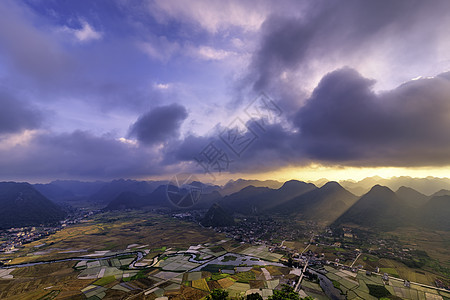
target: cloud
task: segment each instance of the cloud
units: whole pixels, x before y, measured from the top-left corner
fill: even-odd
[[[29,130],[39,128],[42,124],[43,120],[43,116],[41,112],[34,107],[34,105],[27,104],[27,103],[16,98],[7,92],[0,90],[0,137],[5,134],[19,133],[25,130]]]
[[[125,109],[126,113],[140,111],[149,105],[150,99],[155,102],[151,106],[157,105],[159,100],[152,100],[164,98],[156,87],[149,85],[149,81],[156,80],[161,68],[158,61],[146,60],[141,49],[135,46],[141,42],[155,45],[156,53],[175,53],[167,50],[172,47],[176,49],[176,43],[168,42],[166,38],[145,34],[131,27],[128,22],[118,22],[120,16],[106,14],[116,6],[113,2],[103,3],[102,12],[92,18],[90,5],[86,4],[86,14],[81,18],[72,19],[73,14],[78,15],[78,11],[65,15],[65,8],[53,3],[39,3],[40,9],[33,5],[7,0],[0,2],[0,74],[2,83],[11,88],[23,91],[33,97],[35,105],[59,106],[58,114],[64,114],[67,109],[70,114],[80,101],[85,101],[92,108],[108,112]],[[60,16],[55,17],[42,13],[48,9],[57,9]],[[108,39],[103,38],[104,34],[94,24],[101,23],[108,33]],[[165,62],[166,57],[161,54],[160,59]]]
[[[202,46],[195,50],[195,52],[196,56],[200,58],[200,59],[216,61],[223,60],[234,54],[232,52],[221,49],[217,49],[210,47],[206,46]]]
[[[0,84],[27,97],[0,94],[0,169],[2,174],[43,174],[121,176],[168,171],[168,166],[184,166],[213,139],[210,128],[219,127],[241,112],[237,107],[245,107],[245,99],[254,99],[252,93],[264,91],[284,110],[282,123],[268,125],[255,142],[232,166],[232,172],[267,170],[312,162],[360,166],[432,166],[449,162],[448,121],[448,74],[442,73],[450,68],[450,40],[448,36],[450,2],[438,0],[431,3],[415,0],[365,2],[350,0],[343,4],[338,0],[296,1],[196,1],[187,5],[178,1],[140,1],[102,2],[94,13],[90,4],[62,6],[50,2],[26,3],[7,0],[0,2]],[[226,106],[230,94],[238,104]],[[56,115],[42,114],[44,108],[56,111]],[[228,86],[234,80],[240,89],[233,90]],[[179,100],[182,104],[165,105]],[[66,32],[58,30],[67,25]]]
[[[252,1],[209,1],[205,0],[195,1],[187,5],[181,1],[171,1],[157,0],[155,1],[148,1],[149,5],[148,10],[155,18],[163,22],[168,18],[197,24],[209,32],[214,34],[233,27],[241,28],[247,31],[254,31],[258,30],[269,10],[269,5],[265,2],[260,2],[256,3]]]
[[[66,27],[64,29],[74,34],[75,37],[81,42],[86,42],[94,40],[98,40],[102,38],[103,34],[100,32],[95,30],[88,22],[84,20],[80,20],[81,28],[77,29],[74,29]]]
[[[301,131],[299,138],[307,158],[326,162],[357,165],[392,166],[430,166],[450,164],[450,136],[448,132],[450,125],[450,73],[443,73],[433,78],[412,80],[394,89],[377,94],[373,90],[374,81],[365,78],[352,69],[345,68],[330,73],[323,78],[304,107],[300,109],[294,121]]]
[[[154,175],[170,174],[178,169],[203,172],[192,160],[214,139],[217,145],[227,152],[231,161],[228,171],[248,173],[274,170],[286,166],[301,166],[313,162],[326,165],[369,166],[439,166],[450,163],[450,137],[447,132],[450,127],[450,73],[443,73],[435,77],[412,80],[389,91],[377,92],[373,90],[374,80],[367,79],[353,69],[344,68],[331,72],[323,77],[304,106],[293,115],[291,128],[276,124],[266,124],[264,131],[257,130],[258,138],[240,157],[236,157],[215,135],[200,136],[188,133],[185,138],[178,139],[181,124],[187,117],[186,108],[176,104],[158,107],[142,115],[130,128],[130,136],[137,138],[139,143],[126,139],[117,139],[110,135],[96,136],[86,131],[77,131],[62,134],[28,130],[19,141],[0,148],[0,178],[42,178],[42,173],[51,178],[97,178],[142,177]],[[162,147],[145,147],[161,143]],[[21,135],[20,130],[16,130],[14,134]],[[217,127],[217,134],[224,129]]]
[[[158,36],[151,35],[144,41],[138,41],[137,46],[141,51],[151,58],[167,63],[171,57],[177,53],[181,48],[179,44],[175,41],[170,41],[167,37],[163,36]]]
[[[245,126],[252,129],[252,133],[247,132],[245,136],[254,140],[238,155],[230,148],[230,144],[220,138],[223,133],[227,134],[227,128],[219,125],[207,135],[201,136],[193,134],[188,134],[185,138],[171,142],[164,149],[164,162],[169,164],[190,162],[194,163],[191,166],[193,171],[202,172],[203,168],[198,163],[196,159],[205,160],[205,149],[212,156],[209,146],[211,145],[222,154],[226,154],[222,159],[222,166],[228,160],[230,166],[222,171],[234,173],[237,172],[258,172],[270,170],[291,164],[297,164],[301,162],[304,157],[298,150],[298,135],[284,128],[279,124],[270,124],[266,122],[263,131],[252,121],[248,121]],[[209,169],[213,170],[218,167],[213,162]],[[239,139],[239,143],[247,139]],[[255,133],[257,136],[255,139],[253,133]]]
[[[58,134],[47,132],[37,132],[25,142],[18,144],[9,148],[0,148],[0,180],[10,180],[16,178],[25,178],[29,180],[42,180],[46,178],[76,178],[95,179],[102,178],[109,179],[122,177],[135,178],[161,174],[165,173],[168,169],[160,164],[158,154],[148,149],[140,148],[135,145],[121,142],[109,136],[96,136],[86,131],[75,131],[71,133]]]
[[[50,34],[46,33],[39,29],[36,23],[42,25],[40,21],[34,14],[23,5],[15,1],[7,1],[0,1],[0,55],[8,57],[4,62],[6,67],[12,65],[14,70],[10,72],[14,74],[17,70],[21,73],[31,77],[45,79],[55,79],[56,75],[70,65],[70,60],[59,45],[52,38]]]
[[[253,55],[247,79],[250,86],[255,92],[266,91],[274,97],[280,97],[288,108],[297,108],[325,74],[332,70],[346,66],[354,68],[366,75],[377,80],[377,89],[391,89],[403,82],[420,75],[425,76],[434,75],[450,69],[450,52],[443,51],[450,46],[447,29],[450,25],[450,16],[447,12],[450,8],[450,1],[435,1],[428,3],[421,1],[379,1],[373,2],[350,0],[344,4],[340,1],[316,1],[305,7],[300,15],[284,14],[273,14],[266,19],[261,28],[260,45]]]
[[[185,138],[181,140],[176,140],[166,146],[165,150],[165,161],[170,163],[179,162],[186,162],[193,161],[194,157],[198,156],[199,152],[211,142],[215,138],[208,136],[200,136],[192,134],[188,134]]]
[[[137,121],[130,127],[129,133],[130,137],[136,137],[141,142],[145,144],[151,145],[164,142],[170,139],[173,139],[178,137],[181,124],[187,118],[188,114],[185,108],[178,104],[172,104],[170,105],[157,107],[139,117]]]
[[[157,83],[153,86],[156,86],[154,87],[160,90],[165,90],[169,89],[171,85],[168,83]]]
[[[233,161],[228,171],[232,172],[262,172],[289,166],[301,166],[313,163],[319,163],[325,165],[368,166],[396,166],[403,167],[413,166],[424,167],[450,164],[450,136],[448,132],[450,125],[450,72],[441,74],[435,77],[411,80],[391,90],[380,92],[374,92],[375,80],[365,78],[355,70],[350,68],[342,68],[329,73],[323,77],[305,104],[293,114],[289,115],[292,127],[284,127],[280,124],[266,124],[264,130],[257,131],[257,138],[240,157],[235,157],[220,140],[217,145],[227,152]],[[171,147],[166,154],[170,161],[191,161],[215,136],[202,137],[191,135]],[[246,127],[253,126],[250,121]]]

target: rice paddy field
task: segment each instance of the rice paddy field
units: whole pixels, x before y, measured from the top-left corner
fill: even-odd
[[[260,246],[255,246],[249,247],[245,249],[240,252],[242,254],[248,255],[261,258],[261,259],[274,262],[278,262],[283,255],[270,252],[267,246],[262,245]]]
[[[416,282],[429,285],[434,285],[434,281],[438,278],[443,278],[442,275],[432,272],[432,270],[428,270],[425,268],[417,269],[411,268],[400,262],[394,260],[386,259],[382,258],[382,259],[366,254],[362,254],[359,258],[355,264],[356,265],[362,265],[366,269],[371,270],[375,270],[376,267],[379,267],[379,273],[386,273],[390,276],[399,278],[406,279],[412,282]]]
[[[154,257],[164,253],[166,249],[187,249],[192,245],[220,241],[224,237],[209,230],[201,228],[192,223],[184,222],[177,219],[150,213],[136,211],[123,213],[110,212],[97,215],[86,222],[68,227],[46,238],[27,244],[20,250],[12,254],[0,254],[1,259],[10,260],[9,264],[13,264],[56,260],[79,256],[90,257],[92,261],[72,261],[60,262],[10,269],[0,269],[0,299],[38,299],[42,297],[53,299],[85,299],[94,295],[101,299],[120,299],[119,295],[138,293],[149,284],[156,282],[156,278],[147,282],[148,276],[143,273],[139,274],[140,270],[127,270],[129,266],[136,256],[126,256],[102,260],[94,260],[106,255],[128,251],[147,250],[147,254],[142,261],[144,265],[150,265]],[[152,268],[157,270],[164,268],[180,272],[199,265],[187,262],[188,258],[181,255],[163,262],[163,266]],[[153,269],[148,266],[145,271]]]
[[[68,227],[46,238],[24,245],[23,249],[11,254],[0,254],[0,259],[11,259],[11,264],[73,257],[79,251],[80,255],[97,251],[122,250],[133,244],[147,245],[154,250],[166,246],[170,246],[174,248],[187,248],[191,245],[221,240],[223,237],[204,228],[199,227],[195,224],[164,216],[141,211],[133,211],[131,212],[110,212],[97,215],[85,222]],[[45,244],[38,248],[34,246]]]
[[[360,271],[356,273],[340,270],[326,265],[325,269],[327,272],[326,276],[331,280],[339,283],[338,287],[346,297],[348,299],[379,299],[372,294],[370,289],[374,287],[384,288],[389,292],[391,296],[395,296],[401,299],[411,299],[415,300],[424,299],[438,299],[442,300],[450,298],[450,292],[442,291],[413,284],[409,287],[406,287],[403,280],[390,277],[388,282],[385,282],[380,275],[367,275],[366,272]],[[317,289],[317,286],[313,287],[311,283],[306,283],[301,286],[305,286],[307,291],[309,287]]]
[[[402,228],[390,233],[397,236],[401,242],[410,247],[421,249],[425,249],[430,257],[437,260],[443,266],[450,269],[450,232],[446,231],[434,231],[426,230],[428,231],[421,230],[417,228],[411,227],[405,227],[407,228]]]
[[[62,261],[26,266],[16,266],[10,269],[0,269],[0,299],[156,299],[163,296],[172,299],[204,299],[213,289],[225,289],[234,300],[252,293],[259,293],[265,300],[284,284],[294,284],[299,278],[298,272],[279,263],[283,255],[271,252],[265,245],[254,246],[235,242],[210,230],[166,216],[142,212],[122,213],[105,213],[97,215],[86,222],[66,228],[44,239],[28,244],[14,254],[3,254],[1,259],[11,259],[10,264],[38,262],[71,258],[75,260]],[[426,280],[433,280],[432,276],[425,273],[412,274],[410,269],[398,262],[362,254],[356,264],[381,267],[380,272],[391,274],[388,285],[377,275],[368,276],[363,272],[355,273],[326,266],[327,275],[348,299],[378,299],[370,293],[379,289],[403,299],[450,299],[450,293],[413,284],[406,288],[402,280],[396,280],[395,277],[419,279],[423,276],[431,276]],[[328,298],[318,283],[305,280],[301,284],[301,294],[321,300]],[[301,248],[303,243],[286,243],[287,246]]]
[[[265,299],[272,294],[272,290],[296,276],[290,274],[290,269],[277,263],[281,255],[272,253],[264,246],[254,247],[242,244],[226,239],[221,235],[195,225],[165,216],[140,212],[125,213],[106,213],[97,215],[86,222],[66,228],[44,239],[28,244],[14,254],[8,254],[9,264],[48,262],[27,266],[19,266],[9,269],[0,269],[0,299],[155,299],[162,296],[177,299],[203,299],[214,289],[220,288],[228,291],[231,296],[238,298],[255,291],[263,295]],[[57,261],[68,258],[75,259],[68,261]]]

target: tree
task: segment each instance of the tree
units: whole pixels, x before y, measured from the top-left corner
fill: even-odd
[[[209,295],[208,295],[206,299],[209,300],[226,300],[228,296],[228,292],[224,290],[216,289]]]
[[[293,265],[293,261],[292,257],[289,257],[288,260],[287,264],[289,268],[290,266],[290,269]]]
[[[300,300],[300,298],[299,294],[295,292],[293,287],[284,284],[281,291],[279,290],[274,290],[273,296],[269,297],[270,300]]]
[[[253,293],[251,294],[250,294],[246,296],[246,300],[263,300],[262,296],[258,293]]]

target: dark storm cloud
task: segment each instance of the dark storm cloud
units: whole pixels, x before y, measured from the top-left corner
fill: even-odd
[[[9,149],[0,149],[0,179],[25,178],[42,178],[43,174],[48,178],[59,178],[68,176],[72,178],[101,178],[136,177],[164,173],[164,167],[158,165],[155,153],[129,144],[118,141],[108,136],[95,136],[88,132],[82,131],[63,134],[41,133],[33,136],[30,140],[22,142]]]
[[[420,74],[435,74],[445,69],[448,55],[441,52],[447,48],[448,29],[450,25],[450,1],[363,1],[351,0],[347,1],[312,1],[296,14],[274,14],[266,19],[261,30],[260,45],[252,55],[248,75],[238,83],[237,93],[241,99],[247,88],[257,93],[265,91],[278,101],[294,130],[272,125],[245,154],[237,166],[239,171],[276,168],[281,166],[306,164],[312,162],[360,166],[430,166],[442,165],[450,162],[450,135],[446,133],[450,126],[450,108],[448,72],[434,78],[411,81],[385,92],[375,92],[374,86],[378,81],[383,85],[394,86]],[[376,75],[377,81],[363,77],[356,70],[363,71],[364,75]],[[348,67],[323,75],[344,66]],[[440,59],[441,67],[435,66]],[[314,87],[322,76],[320,83]]]
[[[342,68],[324,76],[306,103],[294,116],[292,121],[297,131],[293,133],[273,124],[258,140],[239,163],[238,167],[243,169],[267,166],[273,167],[291,165],[299,165],[313,161],[328,164],[363,166],[438,166],[450,163],[450,72],[441,74],[433,78],[426,78],[410,81],[392,90],[376,94],[372,89],[375,81],[365,78],[352,68]]]
[[[212,141],[214,141],[214,137],[202,136],[198,136],[189,134],[185,139],[176,141],[168,146],[166,150],[166,154],[165,156],[166,162],[172,162],[170,163],[181,161],[191,161],[194,157],[198,155],[201,150],[205,147]]]
[[[387,130],[389,120],[384,119],[380,105],[371,89],[375,82],[362,77],[355,70],[346,68],[326,75],[321,81],[306,104],[300,110],[294,119],[295,125],[300,129],[303,148],[309,156],[324,158],[332,155],[336,160],[357,159],[363,154],[358,148],[360,144],[382,142]],[[354,143],[351,147],[352,140]]]
[[[279,124],[268,124],[264,127],[264,131],[260,132],[257,139],[255,141],[243,154],[239,159],[236,159],[231,168],[231,171],[236,172],[253,172],[270,171],[279,167],[283,167],[289,165],[296,165],[305,163],[305,157],[302,152],[300,146],[301,146],[299,137],[297,132],[293,132],[283,127]],[[251,126],[249,122],[247,126]]]
[[[339,163],[347,162],[359,165],[382,165],[411,166],[442,165],[450,162],[450,73],[441,74],[435,78],[421,79],[410,81],[390,91],[376,94],[371,89],[374,82],[364,78],[354,70],[342,69],[331,73],[324,77],[305,106],[301,108],[294,121],[301,131],[300,137],[305,153],[309,158]]]
[[[5,74],[2,78],[11,88],[31,92],[37,105],[44,103],[66,102],[68,110],[73,111],[74,105],[73,101],[84,101],[92,108],[108,112],[116,110],[130,112],[139,112],[150,105],[155,106],[161,101],[173,97],[171,93],[164,93],[149,84],[149,78],[154,80],[160,69],[148,63],[148,59],[136,45],[139,39],[130,30],[129,24],[124,16],[108,15],[116,6],[114,2],[102,4],[109,8],[97,10],[94,18],[90,18],[91,14],[84,15],[69,9],[69,15],[59,12],[58,9],[65,9],[65,4],[57,5],[53,8],[51,3],[40,4],[50,6],[44,16],[34,9],[34,5],[27,4],[16,1],[0,1],[0,63]],[[75,29],[67,27],[69,23],[79,31],[87,20],[91,29],[99,32],[103,21],[110,25],[114,24],[113,28],[109,28],[104,34],[109,39],[77,40]],[[120,33],[113,31],[120,27]],[[53,12],[49,19],[48,12]],[[62,22],[56,22],[60,17]]]
[[[291,122],[296,130],[288,129],[278,124],[267,124],[254,143],[238,158],[228,152],[232,161],[227,172],[248,172],[269,171],[280,167],[306,164],[313,161],[328,164],[363,166],[430,166],[450,163],[450,136],[448,132],[450,125],[450,72],[432,78],[410,81],[392,90],[376,94],[372,89],[374,81],[363,77],[353,69],[345,68],[327,74],[320,82],[307,102],[295,115]],[[160,154],[148,148],[121,142],[110,136],[94,136],[88,132],[80,131],[64,134],[38,133],[29,140],[21,142],[10,148],[0,148],[0,177],[7,178],[37,178],[44,173],[51,178],[65,176],[91,178],[134,177],[171,172],[169,166],[176,166],[178,162],[191,161],[212,140],[217,140],[217,136],[201,136],[189,135],[183,140],[171,139],[177,134],[180,124],[187,114],[184,108],[176,105],[158,108],[142,116],[131,128],[154,128],[166,124],[161,132],[140,136],[148,141],[169,141]],[[151,118],[153,114],[158,115],[157,119]],[[199,167],[193,170],[202,171]]]
[[[44,34],[30,24],[37,21],[34,15],[20,3],[6,0],[0,3],[0,54],[5,54],[9,56],[7,62],[12,64],[19,73],[42,80],[55,80],[64,70],[69,64],[69,58],[57,44],[49,36]],[[27,19],[27,23],[22,21]]]
[[[18,133],[24,130],[29,129],[36,129],[41,125],[42,121],[42,114],[32,105],[30,105],[18,99],[8,93],[4,91],[0,91],[0,136],[4,134]]]
[[[295,113],[291,120],[294,130],[285,128],[278,124],[267,124],[264,131],[258,133],[258,137],[240,158],[229,156],[234,161],[230,165],[229,172],[250,172],[267,171],[290,165],[303,165],[312,162],[335,165],[366,166],[440,166],[450,163],[450,72],[441,74],[433,78],[426,78],[409,81],[392,90],[379,93],[373,91],[374,80],[367,79],[353,69],[343,68],[332,72],[323,77],[304,106]],[[172,158],[184,161],[190,160],[209,142],[207,138],[190,136],[175,147]]]
[[[428,2],[416,0],[412,1],[400,0],[364,1],[353,0],[349,1],[313,1],[300,17],[287,17],[283,15],[274,15],[266,19],[262,27],[262,36],[259,48],[252,57],[251,70],[247,79],[252,87],[257,92],[263,91],[280,93],[287,107],[299,107],[301,96],[291,93],[296,87],[290,83],[286,83],[279,79],[285,71],[292,71],[308,79],[316,71],[321,72],[321,64],[330,65],[333,69],[347,65],[354,67],[368,59],[380,59],[379,64],[387,63],[383,59],[398,58],[398,62],[408,67],[427,61],[430,57],[434,57],[438,47],[437,42],[448,35],[447,29],[450,24],[450,1],[436,1]],[[302,87],[302,82],[295,82],[298,87]],[[373,56],[374,52],[379,57]]]
[[[179,134],[179,130],[182,123],[188,116],[186,109],[182,106],[178,104],[172,104],[170,105],[157,107],[150,111],[140,116],[138,120],[131,126],[129,135],[132,137],[136,137],[142,143],[151,145],[167,141],[167,140],[177,138]]]
[[[298,150],[297,146],[298,142],[298,138],[297,134],[285,129],[279,124],[265,124],[263,131],[252,120],[246,123],[247,128],[251,128],[258,136],[238,155],[230,148],[230,144],[220,138],[221,134],[227,133],[228,127],[218,126],[208,135],[204,136],[199,136],[191,134],[180,140],[174,141],[165,148],[165,158],[164,163],[169,164],[173,164],[179,162],[194,162],[194,171],[202,171],[204,170],[197,160],[206,161],[205,151],[209,152],[208,156],[214,156],[210,151],[209,145],[212,145],[220,154],[224,167],[228,162],[230,167],[226,166],[223,171],[230,172],[251,172],[266,171],[289,164],[298,164],[304,157]],[[217,165],[211,165],[211,170],[217,169]]]

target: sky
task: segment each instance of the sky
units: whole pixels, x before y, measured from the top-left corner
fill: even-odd
[[[233,1],[127,0],[57,0],[0,0],[0,180],[46,182],[56,179],[105,180],[120,178],[149,179],[168,179],[179,173],[195,174],[205,181],[218,183],[237,178],[278,179],[359,179],[369,176],[425,176],[450,177],[450,2],[445,0],[422,1],[418,0],[340,1],[335,0],[273,1]]]

